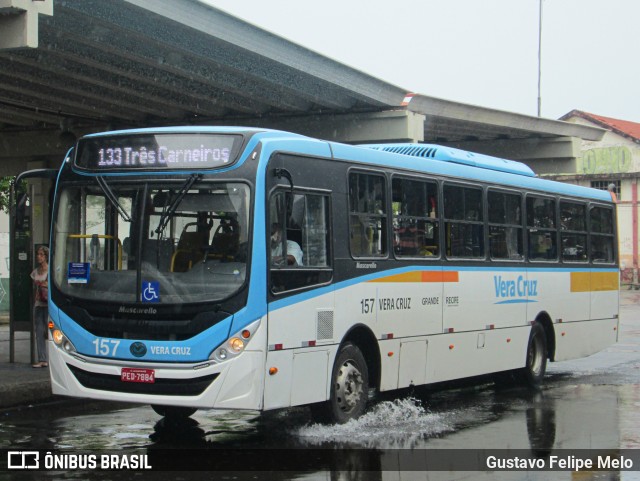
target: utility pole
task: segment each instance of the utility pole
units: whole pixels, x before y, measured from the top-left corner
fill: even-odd
[[[538,117],[541,117],[541,107],[542,103],[541,98],[541,70],[542,48],[542,22],[543,4],[543,0],[539,0],[539,32],[538,55],[538,86],[537,109],[537,113]]]

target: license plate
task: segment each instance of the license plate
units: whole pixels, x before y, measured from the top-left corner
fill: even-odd
[[[137,368],[122,368],[121,375],[121,382],[148,383],[155,383],[155,370],[151,369]]]

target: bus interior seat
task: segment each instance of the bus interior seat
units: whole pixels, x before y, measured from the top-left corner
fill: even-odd
[[[142,261],[150,264],[154,266],[160,271],[165,272],[170,269],[173,253],[173,239],[170,238],[166,239],[147,239],[143,241],[142,256]]]
[[[211,247],[207,256],[214,259],[233,260],[238,252],[239,248],[239,241],[240,237],[239,226],[235,219],[222,219],[213,236],[211,243]]]
[[[198,230],[192,231],[186,230],[192,226],[197,226],[196,222],[185,225],[179,239],[176,251],[173,254],[170,267],[172,272],[187,272],[197,262],[204,258],[204,249],[208,244],[208,231]]]

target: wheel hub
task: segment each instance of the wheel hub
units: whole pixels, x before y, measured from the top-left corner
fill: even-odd
[[[363,392],[363,382],[362,375],[352,361],[346,361],[340,368],[336,382],[336,401],[339,408],[344,412],[348,412],[355,408],[360,400]]]

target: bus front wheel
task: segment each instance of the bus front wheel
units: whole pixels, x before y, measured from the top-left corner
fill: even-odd
[[[535,323],[532,327],[529,338],[526,356],[526,365],[519,373],[522,380],[528,385],[532,387],[539,387],[542,383],[546,371],[547,355],[547,349],[546,334],[543,326],[539,323]]]
[[[332,372],[330,398],[326,402],[312,406],[313,415],[318,421],[342,424],[359,417],[365,412],[368,396],[369,386],[369,378],[368,367],[362,353],[358,347],[350,343],[346,343],[338,352]]]

